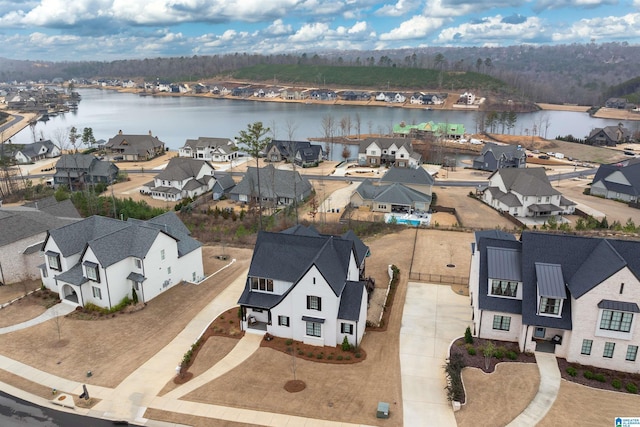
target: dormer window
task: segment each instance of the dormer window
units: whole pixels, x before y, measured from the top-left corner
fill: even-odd
[[[99,273],[98,264],[93,262],[87,261],[86,260],[83,264],[85,268],[85,273],[87,278],[92,281],[100,283],[100,277]]]
[[[251,289],[254,290],[264,291],[269,292],[273,292],[274,289],[273,284],[273,280],[271,279],[260,278],[254,277],[250,277],[251,283]]]
[[[61,271],[60,259],[60,255],[57,253],[51,251],[47,251],[46,253],[47,259],[49,266],[50,269],[55,270]]]
[[[517,296],[518,282],[513,281],[499,280],[495,279],[492,280],[491,293],[492,296],[502,296],[514,298]]]
[[[562,312],[563,300],[567,299],[566,286],[564,280],[561,266],[557,264],[541,263],[535,263],[537,282],[538,307],[537,315],[560,317]]]
[[[539,314],[543,314],[558,315],[560,314],[560,309],[562,304],[562,300],[560,299],[544,297],[540,297],[539,308]]]

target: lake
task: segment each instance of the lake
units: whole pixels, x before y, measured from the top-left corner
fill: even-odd
[[[476,132],[476,111],[459,111],[414,109],[380,106],[327,105],[236,100],[181,96],[140,96],[136,94],[97,89],[78,89],[82,97],[78,110],[53,117],[45,122],[38,122],[34,129],[36,138],[44,137],[57,143],[56,134],[74,126],[81,132],[84,127],[91,127],[97,140],[108,140],[121,130],[126,134],[145,134],[150,131],[174,151],[185,144],[186,139],[196,139],[200,137],[221,137],[234,138],[251,123],[261,121],[274,132],[269,135],[278,139],[288,139],[290,134],[297,140],[324,136],[322,118],[330,114],[336,123],[336,135],[340,134],[339,121],[349,115],[352,126],[351,134],[355,134],[356,113],[360,115],[360,133],[388,133],[392,126],[403,121],[408,124],[430,121],[464,124],[469,133]],[[585,113],[547,110],[530,113],[520,113],[513,133],[524,135],[534,127],[543,128],[548,124],[545,135],[549,138],[570,134],[583,139],[593,128],[616,125],[621,121],[593,118]],[[12,138],[12,142],[21,144],[33,142],[34,131],[28,126]],[[332,160],[340,160],[342,147],[332,147],[330,154]],[[357,156],[357,146],[350,146],[352,157]],[[631,122],[623,122],[627,128],[635,129]]]

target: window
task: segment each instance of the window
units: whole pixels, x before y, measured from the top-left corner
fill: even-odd
[[[59,254],[55,253],[47,253],[47,257],[50,269],[61,271],[60,261],[60,257]]]
[[[163,248],[160,253],[161,259],[161,260],[165,260],[165,251]]]
[[[635,361],[637,356],[638,348],[638,346],[634,345],[630,345],[627,347],[626,360],[629,361]]]
[[[316,322],[307,321],[306,324],[306,332],[307,336],[317,337],[321,337],[321,324]]]
[[[284,316],[280,315],[279,317],[278,315],[278,325],[283,326],[289,327],[290,325],[288,316]]]
[[[101,300],[102,299],[101,290],[99,287],[92,286],[92,291],[93,297]]]
[[[347,323],[341,323],[341,333],[346,334],[352,335],[353,333],[353,324]]]
[[[99,274],[97,266],[87,265],[85,267],[86,271],[86,275],[88,279],[93,281],[95,282],[99,282]]]
[[[581,350],[581,354],[586,355],[590,355],[591,353],[592,346],[593,342],[593,340],[585,339],[583,339]]]
[[[603,310],[600,326],[600,329],[607,330],[623,332],[630,332],[632,322],[633,318],[633,314],[628,312],[615,311],[611,310]]]
[[[623,294],[624,287],[624,283],[621,283],[620,287],[619,294]]]
[[[506,316],[494,315],[493,322],[493,329],[496,330],[500,330],[509,331],[511,318],[510,316]]]
[[[316,296],[307,296],[307,309],[312,310],[316,310],[321,311],[321,298]]]
[[[492,282],[491,295],[498,296],[517,297],[517,292],[518,282],[509,281],[501,280],[497,280],[493,279]]]
[[[561,300],[559,299],[550,298],[544,297],[540,297],[540,303],[539,314],[547,314],[558,315],[560,311],[560,304]]]
[[[253,277],[249,280],[251,280],[251,289],[256,290],[271,292],[273,292],[274,289],[273,284],[273,280],[271,279],[267,279],[261,278]]]
[[[142,263],[141,259],[135,258],[135,264],[136,268],[141,269],[142,267]]]
[[[171,267],[169,267],[171,266],[167,267],[167,274],[170,275],[172,271]]]
[[[610,342],[606,342],[604,346],[604,348],[603,357],[608,358],[612,358],[614,353],[615,345],[615,343]]]

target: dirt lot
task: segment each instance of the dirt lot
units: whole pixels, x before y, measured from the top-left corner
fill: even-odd
[[[514,229],[514,224],[503,217],[495,210],[478,200],[468,197],[469,192],[473,190],[468,187],[435,187],[433,191],[437,193],[438,199],[438,205],[442,206],[455,208],[461,221],[461,226],[477,229],[487,229],[500,228],[510,230]]]
[[[636,225],[640,225],[640,209],[635,209],[628,206],[624,203],[583,194],[584,189],[589,187],[590,179],[575,180],[561,181],[559,187],[553,186],[561,191],[565,197],[578,203],[584,204],[605,214],[610,225],[615,220],[620,221],[623,226],[630,217]]]
[[[455,415],[458,427],[485,427],[503,426],[507,424],[522,412],[526,408],[537,392],[539,383],[539,372],[536,364],[507,362],[499,364],[493,373],[488,374],[477,368],[464,368],[462,375],[467,395],[467,402]],[[557,423],[553,426],[571,424]],[[512,390],[517,392],[506,392],[506,390]],[[508,405],[505,399],[508,395]]]

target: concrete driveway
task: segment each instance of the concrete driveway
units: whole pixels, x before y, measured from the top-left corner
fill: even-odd
[[[400,356],[404,421],[406,427],[429,426],[445,427],[457,425],[451,405],[447,400],[445,388],[446,380],[443,367],[448,353],[448,348],[452,340],[464,335],[465,328],[471,324],[471,309],[468,298],[454,293],[449,285],[439,285],[409,282],[405,303],[400,334]]]

